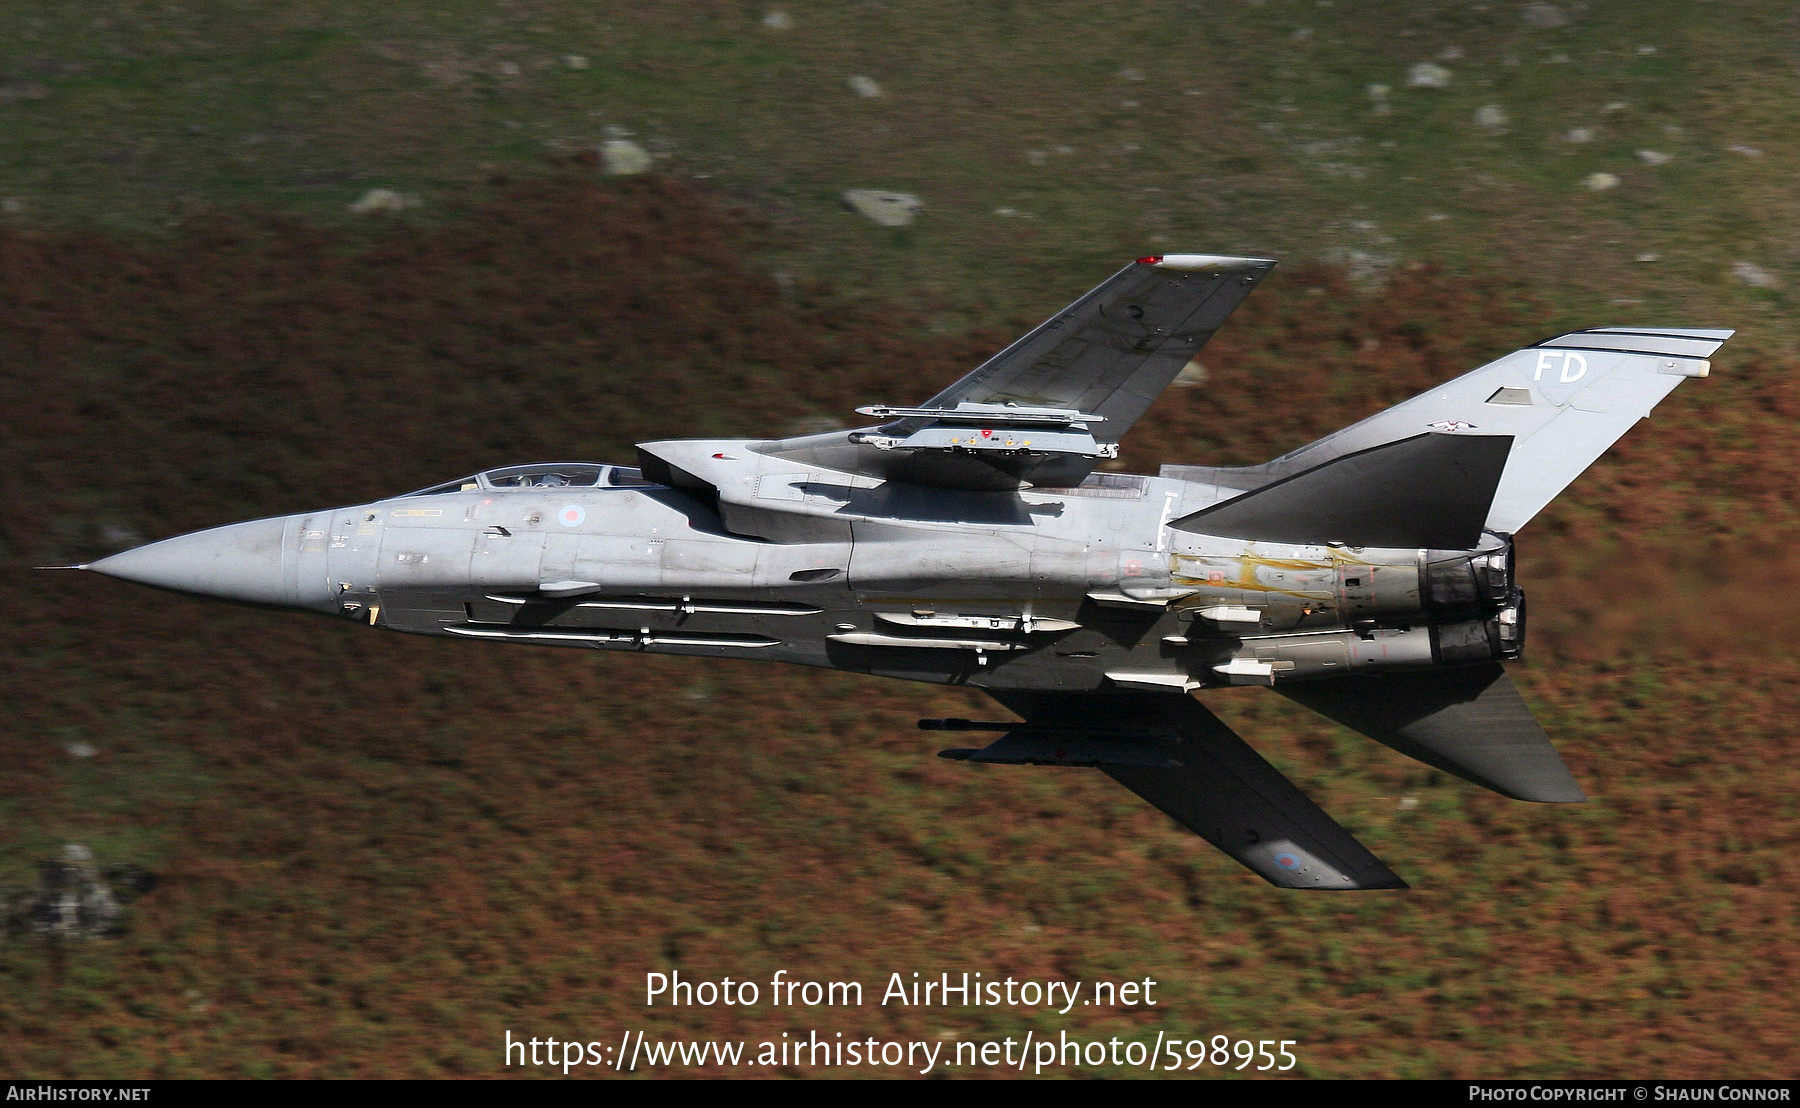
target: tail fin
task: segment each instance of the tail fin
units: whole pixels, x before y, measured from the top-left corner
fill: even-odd
[[[1314,470],[1330,462],[1436,430],[1511,437],[1515,443],[1494,491],[1484,525],[1489,530],[1511,533],[1522,527],[1684,379],[1708,375],[1709,359],[1734,332],[1726,329],[1604,328],[1566,334],[1510,354],[1432,390],[1263,465],[1233,471],[1172,467],[1174,475],[1252,490]]]

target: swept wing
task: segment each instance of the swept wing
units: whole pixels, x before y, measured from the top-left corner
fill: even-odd
[[[888,421],[845,437],[840,433],[771,442],[757,448],[763,453],[881,479],[928,486],[970,489],[1012,489],[1024,484],[1073,485],[1085,478],[1103,458],[1116,456],[1119,441],[1276,264],[1270,259],[1198,254],[1170,254],[1140,258],[927,401],[914,406],[877,405],[858,410]]]
[[[1281,887],[1338,890],[1404,888],[1406,883],[1202,705],[1184,694],[1141,692],[1102,694],[987,690],[1004,705],[1025,717],[1021,724],[985,749],[945,752],[966,761],[1094,766],[1270,882]]]
[[[1268,259],[1192,254],[1147,257],[1129,265],[920,406],[927,408],[953,408],[963,403],[1010,404],[1028,408],[1069,409],[1102,417],[1093,434],[1098,442],[1116,444],[1276,264]]]

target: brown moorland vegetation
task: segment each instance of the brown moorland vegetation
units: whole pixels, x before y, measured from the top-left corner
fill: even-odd
[[[778,667],[500,648],[382,635],[297,615],[234,609],[27,566],[80,561],[134,542],[252,516],[369,499],[503,462],[552,457],[628,458],[637,438],[774,433],[869,402],[921,399],[1034,320],[1002,320],[972,339],[934,340],[911,310],[780,283],[749,261],[763,232],[676,185],[558,180],[504,188],[456,221],[349,233],[251,213],[209,215],[166,242],[0,232],[0,393],[9,427],[0,441],[0,596],[14,628],[0,654],[8,737],[0,745],[0,882],[25,882],[31,861],[75,840],[161,876],[121,936],[55,954],[22,935],[0,941],[0,1072],[22,1076],[426,1076],[503,1074],[503,1036],[780,1039],[781,1034],[923,1039],[1233,1037],[1296,1039],[1300,1074],[1331,1076],[1792,1076],[1799,1039],[1795,622],[1784,588],[1796,565],[1793,369],[1751,341],[1726,346],[1713,379],[1688,384],[1524,533],[1522,572],[1533,601],[1533,650],[1515,673],[1594,801],[1583,808],[1527,806],[1482,793],[1255,692],[1212,698],[1220,711],[1416,886],[1408,894],[1308,898],[1270,889],[1093,773],[951,766],[911,724],[920,715],[991,713],[967,693]],[[1420,267],[1364,293],[1330,270],[1279,272],[1207,350],[1208,381],[1169,393],[1128,441],[1127,466],[1267,458],[1572,322],[1559,319],[1522,280],[1455,277]],[[896,1007],[877,1003],[889,973],[1159,982],[1155,1008]],[[860,1008],[646,1007],[646,972],[767,982],[776,970],[867,989]],[[996,260],[995,281],[1033,280],[1022,258]],[[795,1066],[673,1072],[832,1073]],[[1045,314],[1082,290],[1045,290]]]

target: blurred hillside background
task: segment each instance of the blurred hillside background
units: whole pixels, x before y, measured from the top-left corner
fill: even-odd
[[[0,3],[0,603],[13,622],[0,653],[0,882],[20,904],[69,844],[153,878],[113,938],[49,945],[27,929],[0,938],[0,1072],[23,1077],[488,1076],[503,1072],[503,1034],[617,1042],[628,1029],[663,1038],[1122,1036],[1293,1038],[1302,1076],[1792,1077],[1800,1038],[1796,571],[1800,330],[1800,15],[1780,2],[1411,3],[685,3]],[[1527,343],[1579,326],[1735,326],[1710,379],[1687,383],[1521,534],[1521,573],[1533,610],[1528,657],[1512,671],[1593,800],[1581,808],[1520,805],[1446,777],[1253,689],[1207,701],[1415,886],[1404,894],[1305,896],[1273,890],[1095,773],[946,764],[916,717],[993,714],[975,694],[779,667],[442,643],[168,596],[85,575],[30,572],[222,522],[368,500],[514,460],[629,460],[634,440],[847,426],[858,403],[918,401],[1136,256],[1160,250],[1266,254],[1283,264],[1203,353],[1204,379],[1169,391],[1127,441],[1123,465],[1259,462]],[[872,1003],[890,972],[1160,982],[1155,1009],[885,1008]],[[862,1009],[645,1008],[646,972],[767,982],[776,970],[870,988]],[[848,189],[908,195],[909,223],[887,227],[846,208]]]

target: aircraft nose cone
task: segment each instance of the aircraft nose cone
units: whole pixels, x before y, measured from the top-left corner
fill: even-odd
[[[84,568],[120,579],[166,589],[242,603],[313,607],[328,601],[321,584],[319,596],[301,596],[296,581],[296,517],[276,517],[205,530],[146,545],[92,563]]]

